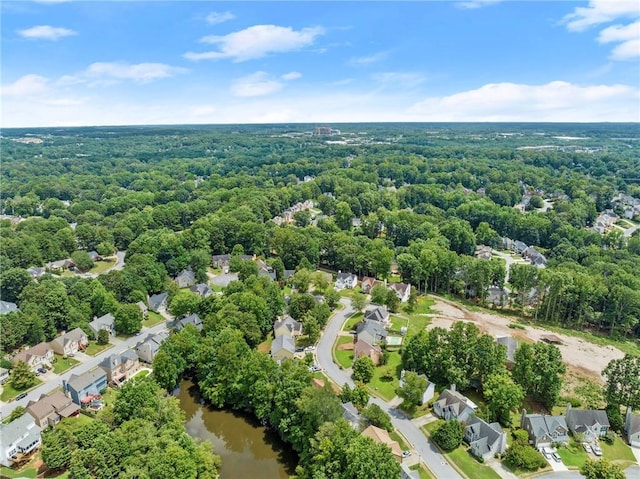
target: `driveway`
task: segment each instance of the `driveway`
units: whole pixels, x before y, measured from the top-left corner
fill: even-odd
[[[379,406],[390,415],[393,424],[404,436],[433,473],[440,479],[461,479],[460,475],[456,472],[423,433],[402,411],[390,405],[386,402],[373,396],[371,401]],[[343,297],[340,301],[344,308],[336,312],[329,321],[318,343],[316,354],[317,362],[334,382],[340,386],[347,384],[354,388],[354,383],[344,370],[334,363],[332,355],[332,347],[346,319],[354,313],[349,299]]]
[[[113,337],[111,341],[115,346],[107,349],[94,357],[88,356],[83,354],[83,361],[79,364],[60,375],[49,372],[46,376],[52,376],[48,380],[28,393],[26,397],[18,401],[13,401],[9,403],[0,403],[0,420],[7,417],[17,406],[21,406],[26,407],[29,401],[37,401],[40,395],[49,393],[53,390],[62,386],[62,382],[68,380],[72,374],[78,375],[88,371],[97,367],[101,360],[110,355],[115,353],[119,353],[133,347],[145,336],[150,333],[156,334],[166,328],[166,323],[164,322],[149,328],[142,328],[142,335],[135,335],[123,340],[117,340]]]

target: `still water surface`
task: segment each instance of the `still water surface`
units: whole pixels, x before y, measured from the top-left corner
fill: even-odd
[[[191,436],[210,441],[214,445],[215,453],[222,457],[221,479],[286,479],[295,472],[296,456],[287,445],[281,441],[275,432],[267,430],[252,416],[228,410],[219,410],[208,406],[202,402],[197,388],[192,381],[183,380],[176,394],[180,402],[180,406],[186,416],[186,430]]]

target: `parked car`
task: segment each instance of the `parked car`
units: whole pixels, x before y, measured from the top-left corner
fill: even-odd
[[[539,450],[539,452],[547,459],[551,459],[551,451],[547,450],[547,448],[545,447],[541,447],[537,449]]]
[[[587,453],[589,453],[593,452],[591,445],[587,443],[582,443],[582,445],[584,449]]]
[[[298,353],[304,352],[304,348],[303,347],[299,347],[295,349],[295,352]]]
[[[601,448],[597,445],[593,445],[592,447],[593,453],[597,456],[602,456],[602,452]]]
[[[22,399],[26,397],[27,397],[27,393],[22,393],[18,395],[17,395],[15,399],[17,401]]]
[[[562,461],[561,457],[556,453],[558,452],[554,452],[551,454],[553,459],[557,462],[562,462]]]
[[[316,349],[315,346],[308,346],[304,348],[304,351],[309,352],[314,351]]]
[[[411,455],[411,451],[407,450],[406,450],[402,452],[402,458],[406,458],[410,456]]]
[[[316,365],[313,365],[309,367],[309,371],[312,372],[318,372],[322,371],[322,368],[320,366]]]

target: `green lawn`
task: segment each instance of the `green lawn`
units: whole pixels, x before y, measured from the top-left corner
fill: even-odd
[[[389,433],[390,437],[398,443],[400,447],[403,451],[409,449],[409,447],[405,442],[400,434],[394,430],[395,431],[393,431]]]
[[[113,347],[113,344],[107,343],[109,344],[103,345],[98,345],[96,341],[90,341],[85,351],[86,354],[91,356],[95,356],[101,352],[111,347]]]
[[[338,346],[343,344],[347,344],[353,342],[353,338],[350,334],[349,336],[339,336],[334,346],[334,353],[337,363],[341,366],[346,369],[351,367],[353,362],[353,350],[338,350]]]
[[[388,401],[392,400],[396,395],[395,391],[398,386],[398,380],[400,375],[401,365],[401,355],[396,351],[390,351],[387,365],[375,367],[374,376],[368,385],[374,394],[381,396],[384,399]],[[394,377],[391,381],[382,378],[383,372],[388,369],[392,369]]]
[[[53,364],[53,373],[60,374],[65,371],[69,369],[79,363],[79,361],[69,357],[65,358],[60,356],[56,356],[55,362]]]
[[[614,444],[610,445],[603,441],[599,441],[599,444],[603,452],[603,456],[611,461],[618,463],[624,463],[628,461],[635,464],[636,459],[630,447],[626,445],[620,437],[616,437]],[[623,468],[627,465],[621,464]]]
[[[147,314],[147,318],[142,322],[142,326],[147,327],[151,327],[165,321],[164,317],[158,313],[152,311],[148,311]]]
[[[414,465],[409,468],[413,471],[418,471],[420,479],[436,479],[436,476],[435,476],[429,471],[419,464]]]
[[[452,452],[445,454],[446,458],[461,470],[467,477],[475,479],[500,479],[500,476],[491,468],[478,462],[471,454],[467,452],[464,446],[460,446]]]
[[[20,469],[16,470],[3,466],[0,469],[0,477],[3,478],[7,477],[12,479],[15,478],[27,478],[31,479],[36,478],[37,474],[37,470],[32,467],[24,467]]]
[[[350,331],[354,329],[357,323],[358,323],[363,319],[364,315],[363,313],[357,313],[353,315],[344,323],[342,330],[345,331]]]
[[[257,351],[260,352],[265,353],[269,353],[271,348],[272,343],[274,338],[273,336],[273,332],[270,332],[265,340],[257,346]]]
[[[583,447],[572,439],[569,443],[567,447],[558,447],[557,451],[565,465],[570,468],[578,468],[582,466],[586,459],[590,457],[585,451]]]
[[[102,261],[98,261],[94,263],[94,267],[90,269],[89,273],[96,274],[101,274],[107,270],[115,265],[116,261],[115,259],[110,259],[108,260]]]
[[[141,379],[149,375],[150,373],[150,371],[146,369],[139,371],[131,378]]]
[[[23,392],[27,392],[32,389],[41,384],[43,382],[36,378],[32,386],[24,390],[18,390],[14,389],[10,382],[5,383],[3,386],[3,390],[0,396],[0,401],[7,402],[14,399],[17,395]]]

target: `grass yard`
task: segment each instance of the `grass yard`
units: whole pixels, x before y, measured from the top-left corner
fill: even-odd
[[[53,364],[53,372],[56,374],[60,374],[74,366],[80,362],[70,357],[64,358],[60,356],[56,356],[55,362]]]
[[[151,372],[147,369],[144,369],[139,371],[131,378],[141,379],[147,377],[150,373]]]
[[[4,479],[5,477],[10,479],[17,478],[26,478],[31,479],[36,478],[38,473],[36,469],[32,467],[28,467],[24,466],[21,468],[16,470],[3,466],[0,469],[0,477]],[[26,465],[28,466],[33,461],[31,461]]]
[[[147,313],[147,317],[143,320],[142,325],[142,326],[147,327],[151,327],[156,325],[165,321],[164,317],[158,313],[149,310]]]
[[[435,476],[429,471],[426,468],[419,464],[414,465],[409,468],[413,471],[417,471],[419,474],[420,479],[436,479],[436,476]]]
[[[344,331],[350,331],[354,329],[357,323],[358,323],[363,320],[364,314],[362,313],[357,313],[348,318],[345,322],[342,329]]]
[[[7,402],[14,399],[17,395],[23,392],[27,392],[41,384],[43,382],[36,378],[33,383],[32,386],[24,390],[18,390],[14,389],[10,382],[5,383],[3,386],[3,390],[0,396],[0,401]]]
[[[91,356],[95,356],[105,350],[109,348],[114,346],[113,344],[109,343],[105,345],[98,345],[96,341],[90,341],[85,351],[86,354]]]
[[[339,365],[345,369],[350,368],[353,362],[353,350],[339,350],[338,346],[345,344],[352,343],[354,338],[350,335],[348,336],[339,336],[335,344],[334,349],[334,355],[336,360]]]
[[[500,475],[491,468],[478,462],[471,454],[467,452],[464,446],[461,446],[451,452],[444,455],[449,460],[463,472],[467,477],[477,479],[500,479]]]
[[[603,452],[603,456],[611,461],[619,464],[624,468],[636,461],[635,456],[630,447],[626,445],[620,437],[616,437],[614,444],[610,445],[603,441],[599,441],[599,444]]]
[[[96,274],[102,274],[108,269],[112,267],[116,264],[116,260],[114,259],[108,259],[110,260],[100,261],[94,262],[94,266],[89,271],[89,273]]]
[[[398,386],[398,379],[400,375],[401,367],[401,355],[396,351],[390,352],[389,353],[388,363],[383,366],[379,366],[375,368],[373,377],[368,385],[374,394],[378,395],[388,401],[392,400],[396,395],[395,391]],[[389,380],[382,377],[385,371],[390,370],[392,371],[393,379]]]
[[[269,353],[271,348],[272,343],[274,338],[273,336],[273,332],[270,332],[265,340],[257,346],[257,351],[263,353]]]
[[[570,441],[567,447],[558,447],[557,451],[565,465],[570,468],[580,468],[589,456],[581,445],[573,440]]]
[[[398,443],[402,451],[410,449],[409,448],[409,447],[405,442],[402,437],[396,430],[393,431],[389,433],[390,437]]]

